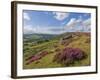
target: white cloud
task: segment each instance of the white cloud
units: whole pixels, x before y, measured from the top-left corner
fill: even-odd
[[[25,26],[24,27],[24,34],[30,34],[34,33],[47,34],[60,34],[66,32],[63,28],[64,27],[52,27],[48,26],[50,27],[44,26],[46,27],[42,26],[44,27],[40,26],[34,26],[36,27],[29,25]]]
[[[91,18],[89,18],[84,21],[83,22],[84,29],[87,31],[90,31],[91,29]]]
[[[81,25],[82,20],[80,16],[79,19],[73,18],[71,18],[69,22],[66,24],[65,29],[69,28],[69,30],[74,30],[79,29],[77,26]]]
[[[27,25],[25,26],[24,27],[24,34],[29,34],[34,32],[34,30],[31,25]]]
[[[24,26],[24,34],[30,34],[35,33],[48,34],[61,34],[67,32],[73,32],[77,31],[90,32],[91,28],[91,18],[85,19],[87,20],[82,20],[81,18],[77,19],[75,18],[74,18],[70,19],[70,20],[66,25],[65,27],[61,26],[58,27],[54,26],[36,26],[28,25]]]
[[[31,19],[28,13],[24,13],[24,19],[26,20],[30,20]]]
[[[69,17],[69,13],[61,12],[53,12],[54,18],[55,18],[60,21],[64,20],[65,18]]]
[[[68,30],[69,29],[71,31],[90,31],[91,29],[91,18],[85,19],[87,20],[82,20],[82,19],[81,15],[78,19],[74,18],[71,18],[69,22],[66,24],[65,29]]]
[[[72,27],[72,28],[81,23],[82,21],[82,17],[80,15],[78,19],[74,18],[69,19],[71,20],[66,24],[66,27]]]
[[[71,18],[69,22],[68,22],[66,26],[70,26],[71,27],[75,26],[76,22],[76,19],[75,18]]]
[[[89,17],[87,20],[83,21],[83,25],[86,26],[90,26],[91,24],[91,19]]]

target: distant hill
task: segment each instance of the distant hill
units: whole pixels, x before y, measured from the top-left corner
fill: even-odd
[[[89,35],[90,37],[90,33],[88,32],[65,32],[67,33],[59,34],[60,35],[54,34],[25,34],[23,35],[24,41],[32,41],[30,42],[36,41],[45,40],[49,40],[54,38],[55,39],[60,39],[58,38],[63,37],[67,35],[82,35],[80,34]]]
[[[24,41],[35,41],[44,40],[48,40],[53,38],[57,36],[56,34],[25,34],[23,35]]]

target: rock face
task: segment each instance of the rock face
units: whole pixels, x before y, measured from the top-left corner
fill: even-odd
[[[75,62],[75,61],[84,59],[86,55],[85,54],[83,51],[78,48],[66,48],[61,52],[56,54],[53,61],[55,61],[62,64],[67,65],[68,65]]]
[[[72,40],[68,40],[74,37],[72,36],[74,35],[67,35],[69,36],[64,36],[64,37],[60,39],[60,44],[62,45],[67,44]]]
[[[69,35],[67,36],[66,36],[62,39],[64,40],[69,39],[73,37],[73,35]]]

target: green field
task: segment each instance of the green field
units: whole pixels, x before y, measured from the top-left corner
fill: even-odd
[[[69,67],[73,66],[71,67],[80,66],[89,66],[91,64],[90,59],[91,51],[90,53],[91,49],[90,51],[91,47],[91,44],[90,46],[91,40],[90,33],[80,32],[68,32],[70,33],[66,33],[59,35],[49,35],[45,34],[47,35],[43,34],[32,34],[24,35],[23,48],[23,69],[27,69],[42,68],[47,68],[62,67]],[[67,66],[66,66],[63,64],[56,62],[53,61],[55,55],[60,52],[65,48],[68,48],[66,47],[77,48],[78,48],[84,51],[87,56],[87,57],[81,60],[75,61],[73,61],[75,62],[71,64]],[[31,58],[27,60],[27,58],[31,57],[32,56],[36,55],[44,51],[45,51],[49,54],[47,54],[41,58],[37,60],[33,61],[28,64],[27,64],[31,59]],[[64,45],[62,39],[65,37],[69,37],[64,40]]]

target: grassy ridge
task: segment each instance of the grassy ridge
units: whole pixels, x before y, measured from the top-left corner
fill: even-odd
[[[47,41],[39,43],[38,42],[33,44],[32,42],[25,42],[24,40],[24,48],[23,52],[24,50],[24,54],[23,61],[24,59],[23,64],[23,68],[26,69],[41,68],[47,68],[62,67],[77,66],[85,66],[90,65],[90,54],[91,56],[90,52],[91,54],[90,50],[91,52],[90,47],[91,49],[90,45],[91,47],[90,42],[90,35],[87,35],[90,33],[76,33],[79,35],[77,35],[74,33],[66,33],[61,35],[60,35],[56,37],[54,37],[52,38]],[[73,64],[71,64],[68,66],[63,65],[56,62],[53,62],[53,57],[54,59],[55,54],[59,53],[56,51],[57,49],[61,51],[63,49],[67,47],[79,48],[81,49],[87,54],[87,58],[80,61],[77,61]],[[42,51],[47,51],[48,53],[47,55],[40,59],[31,63],[32,64],[26,65],[26,63],[28,61],[25,60],[26,58],[39,53],[40,52]],[[65,36],[69,35],[70,34],[75,34],[75,36],[67,40],[68,41],[69,41],[69,44],[65,44],[68,42],[65,42],[66,43],[62,45],[60,41],[62,37],[63,38]]]

